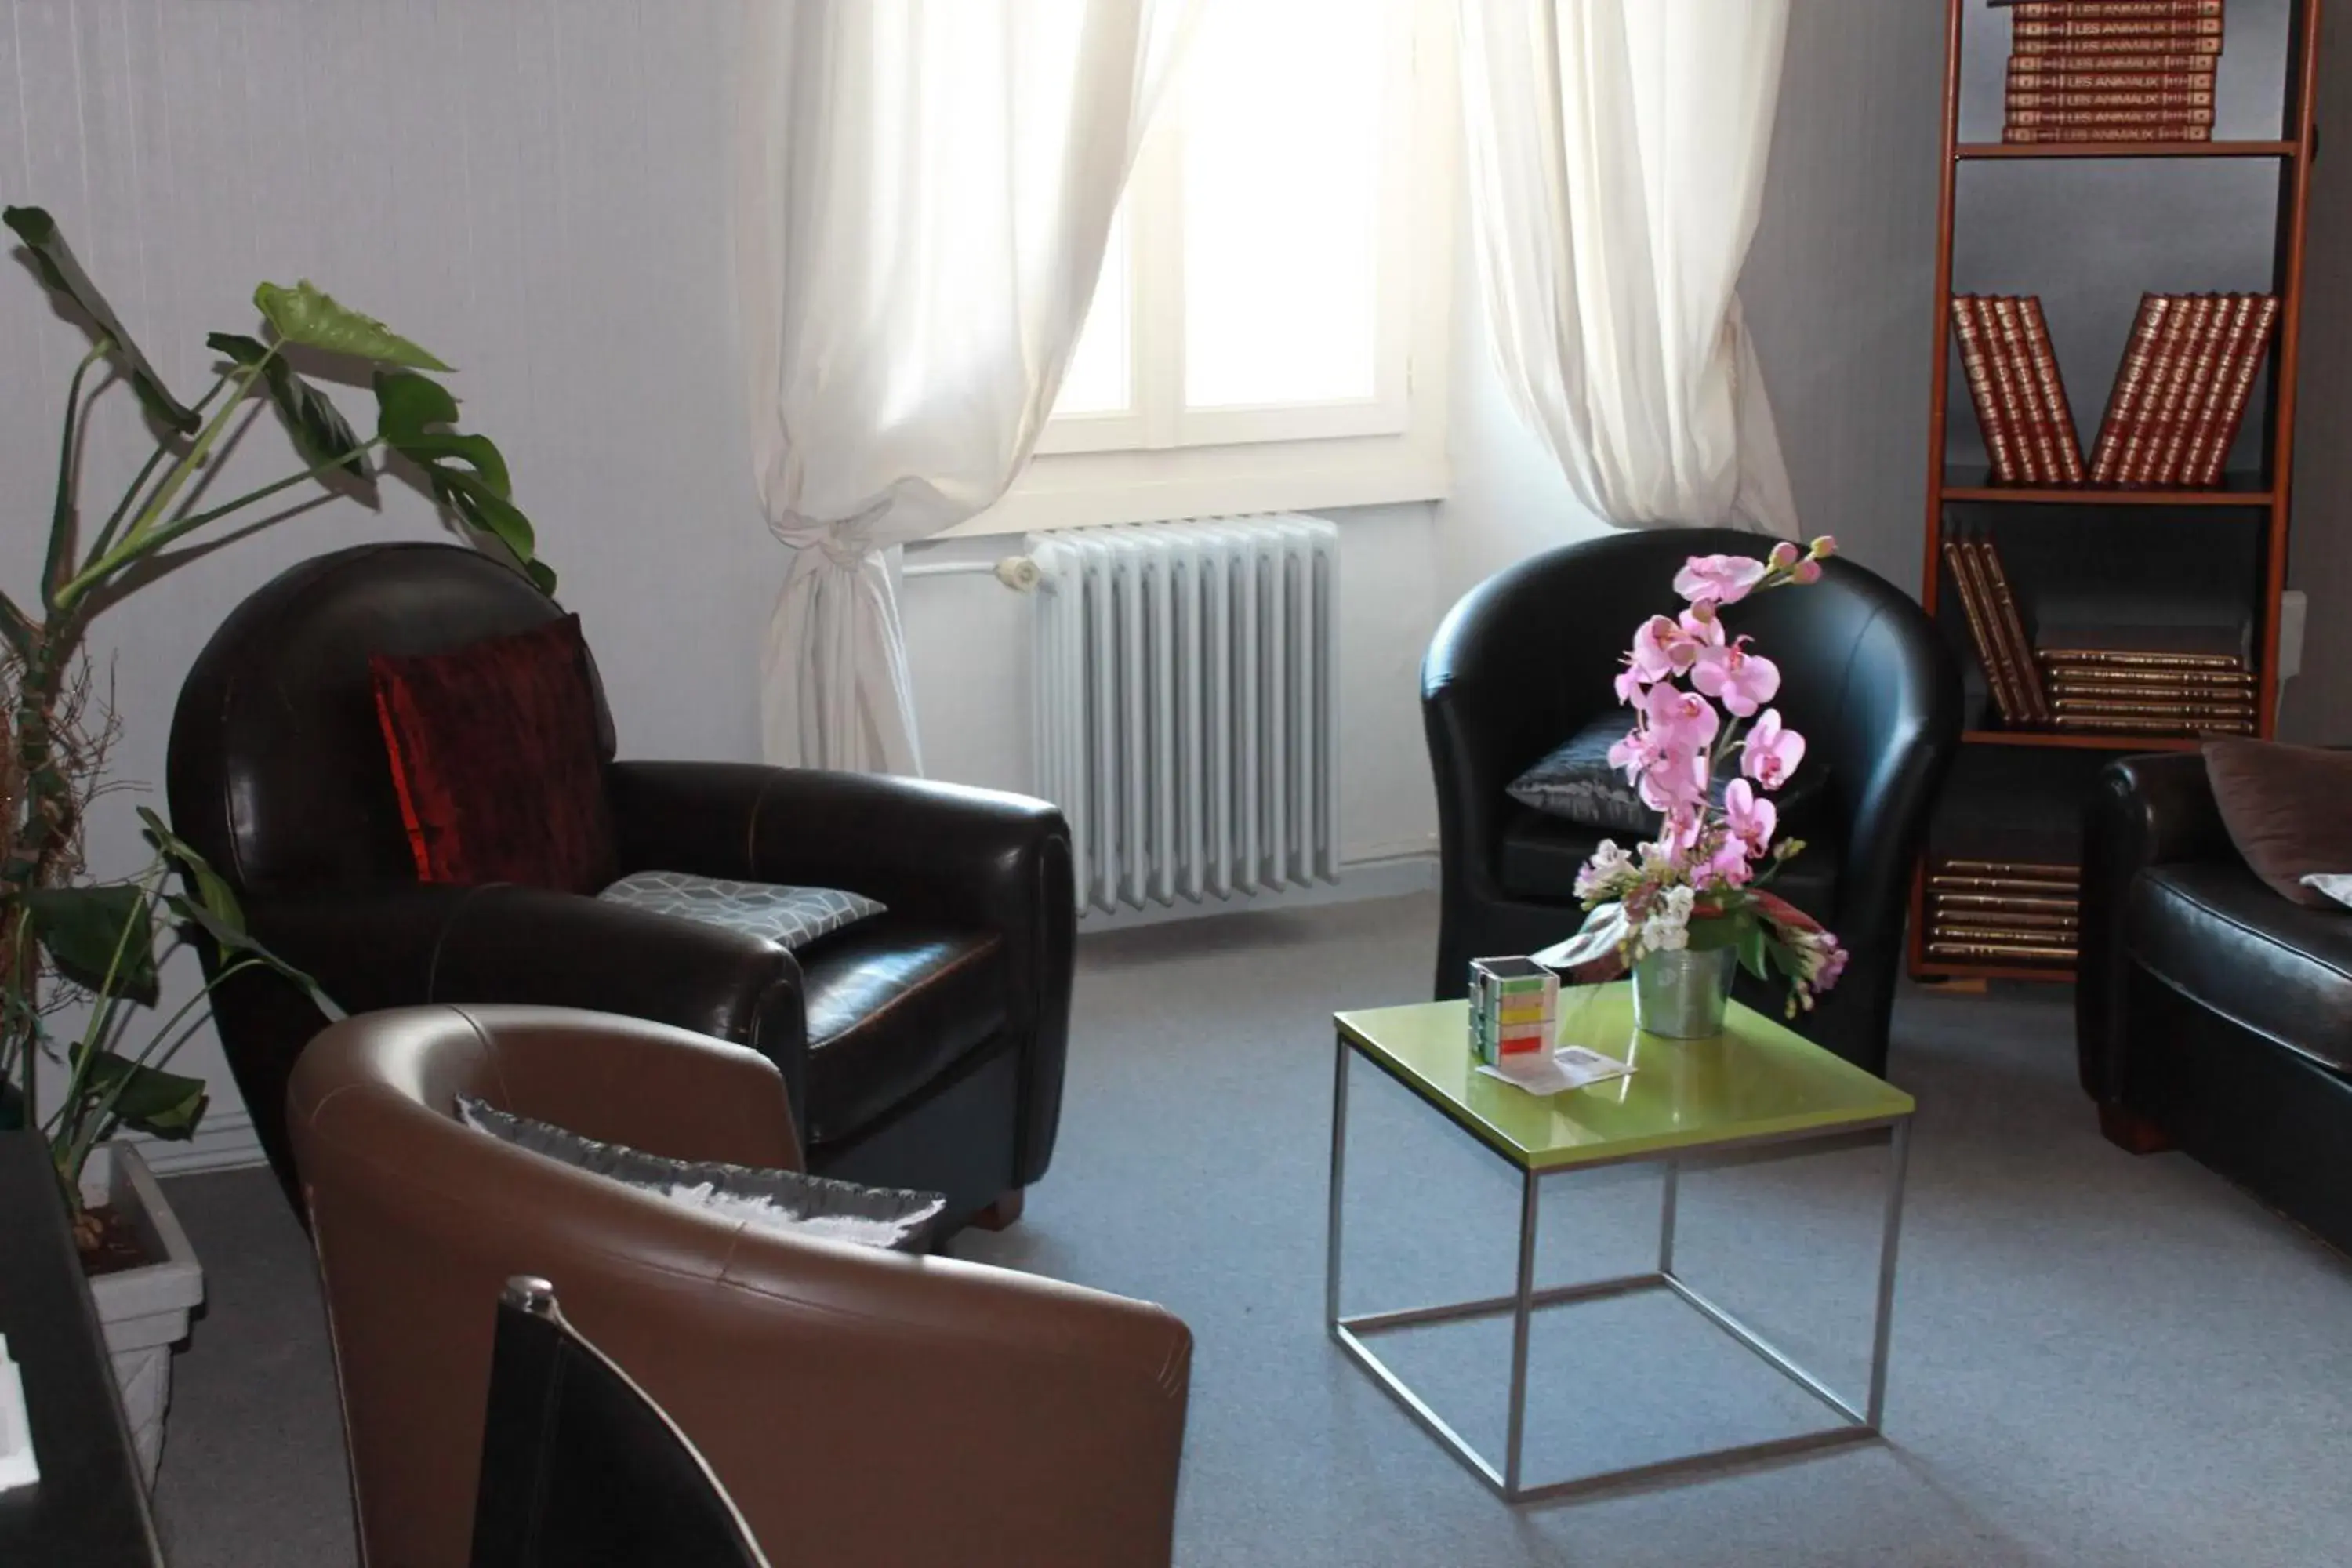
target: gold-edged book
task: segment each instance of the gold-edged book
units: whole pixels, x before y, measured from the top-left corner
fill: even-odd
[[[2252,720],[2208,720],[2176,716],[2168,718],[2096,716],[2075,714],[2056,715],[2053,724],[2060,731],[2109,733],[2251,735],[2256,729]]]
[[[2252,678],[2202,680],[2172,673],[2157,678],[2130,680],[2115,680],[2069,676],[2052,679],[2048,684],[2053,700],[2063,698],[2138,701],[2151,703],[2222,704],[2256,701],[2259,692]]]
[[[2192,653],[2159,650],[2142,650],[2115,647],[2088,647],[2045,646],[2037,651],[2046,666],[2083,666],[2242,672],[2246,667],[2242,656],[2232,653]]]
[[[1929,921],[1931,931],[1948,932],[1963,928],[1997,928],[2005,932],[2034,932],[2072,931],[2079,927],[2079,916],[2072,912],[2019,910],[2009,909],[1958,909],[1938,907],[1930,910]]]
[[[2077,961],[2077,950],[2072,945],[2037,945],[1930,940],[1927,945],[1927,957],[1955,962],[2012,963],[2022,964],[2073,965]]]
[[[1943,892],[1937,895],[1939,910],[1971,910],[1995,913],[2025,912],[2064,914],[2075,912],[2079,906],[2078,899],[2070,891],[2040,895],[2028,895],[2004,891],[1994,893],[1961,892]]]
[[[2159,700],[2137,695],[2089,697],[2063,697],[2053,700],[2056,715],[2105,716],[2185,720],[2204,719],[2252,721],[2255,716],[2254,705],[2249,701]]]
[[[2075,880],[2035,879],[1977,876],[1964,873],[1931,872],[1926,883],[1930,895],[1952,892],[1991,894],[2021,894],[2030,896],[2075,896],[2079,884]]]
[[[1958,857],[1948,857],[1935,862],[1932,869],[1945,873],[2058,881],[2072,885],[2080,882],[2080,868],[2073,864],[2001,860]]]
[[[2156,685],[2173,684],[2250,688],[2256,682],[2253,673],[2242,665],[2235,667],[2167,664],[2163,662],[2125,665],[2082,661],[2051,665],[2045,655],[2046,674],[2054,680],[2101,685]]]

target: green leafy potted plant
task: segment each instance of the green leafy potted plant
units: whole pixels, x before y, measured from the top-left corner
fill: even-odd
[[[151,1479],[159,1455],[171,1350],[202,1296],[201,1269],[133,1144],[109,1141],[122,1127],[162,1138],[189,1137],[206,1105],[203,1082],[168,1070],[172,1057],[206,1020],[212,987],[253,967],[270,967],[305,985],[331,1017],[335,1009],[309,980],[250,939],[230,888],[152,811],[138,812],[152,858],[136,878],[105,882],[84,872],[83,814],[99,793],[114,719],[94,690],[83,649],[96,618],[196,555],[289,515],[254,508],[299,486],[367,489],[391,472],[418,482],[482,544],[507,554],[545,591],[553,587],[498,448],[487,437],[456,431],[457,400],[430,374],[450,369],[432,353],[305,282],[256,289],[264,335],[211,333],[205,341],[222,358],[213,386],[194,404],[182,403],[156,373],[42,209],[13,206],[0,213],[37,277],[93,340],[68,383],[45,557],[37,594],[0,594],[0,1129],[33,1129],[47,1142],[82,1248],[143,1464]],[[80,501],[83,444],[92,405],[111,387],[129,385],[155,446],[94,530],[86,530]],[[303,466],[226,501],[206,504],[215,456],[259,401],[276,410]],[[177,944],[212,942],[222,958],[212,981],[159,1021],[163,964]],[[303,367],[316,363],[366,372],[377,406],[376,434],[362,438]]]

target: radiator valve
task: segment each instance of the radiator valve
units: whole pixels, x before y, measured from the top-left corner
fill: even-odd
[[[1041,584],[1042,574],[1035,562],[1026,555],[1002,558],[994,566],[994,576],[1007,587],[1018,592],[1027,593],[1035,590]]]

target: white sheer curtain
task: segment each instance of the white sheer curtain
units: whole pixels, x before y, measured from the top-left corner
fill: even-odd
[[[999,499],[1025,462],[1052,405],[1090,298],[1126,173],[1187,30],[1188,0],[747,0],[735,207],[736,271],[758,489],[772,531],[792,552],[763,658],[765,754],[775,763],[919,773],[904,647],[886,552],[964,521]]]
[[[1466,146],[1486,300],[1498,365],[1514,403],[1559,461],[1579,498],[1607,521],[1624,526],[1735,524],[1793,537],[1798,523],[1768,400],[1734,289],[1757,222],[1780,76],[1790,0],[1459,0]]]

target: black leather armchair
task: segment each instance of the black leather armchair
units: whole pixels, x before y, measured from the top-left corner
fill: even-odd
[[[258,590],[225,622],[188,673],[171,732],[167,784],[174,825],[235,887],[255,932],[353,1012],[434,1002],[514,1002],[592,1008],[668,1024],[758,1049],[780,1068],[812,1170],[856,1180],[947,1192],[951,1220],[1008,1221],[1050,1162],[1058,1121],[1067,1030],[1075,909],[1067,826],[1054,807],[1033,799],[918,780],[721,763],[617,762],[600,688],[599,729],[620,868],[852,889],[889,908],[795,952],[738,932],[563,893],[503,884],[460,888],[417,884],[373,703],[368,655],[432,653],[539,624],[563,612],[509,571],[472,551],[436,543],[362,544],[299,564]],[[231,1066],[267,1154],[294,1194],[283,1103],[295,1057],[324,1022],[297,991],[271,978],[246,974],[222,988],[215,1013]]]
[[[2219,813],[2200,755],[2166,754],[2119,759],[2104,769],[2085,813],[2076,1015],[2079,1073],[2109,1140],[2136,1153],[2179,1148],[2345,1250],[2352,1250],[2352,913],[2295,905],[2260,880],[2237,852]]]
[[[1577,869],[1608,831],[1584,828],[1517,804],[1504,792],[1512,778],[1617,702],[1612,685],[1639,621],[1679,607],[1670,582],[1685,557],[1706,553],[1762,554],[1771,542],[1751,533],[1709,529],[1619,533],[1533,556],[1473,589],[1443,621],[1423,664],[1423,702],[1441,826],[1442,913],[1434,994],[1462,996],[1472,957],[1533,951],[1573,932],[1582,917],[1571,885]],[[1829,770],[1823,793],[1791,815],[1786,827],[1809,847],[1777,879],[1776,889],[1836,932],[1853,955],[1843,979],[1796,1026],[1824,1047],[1873,1071],[1883,1071],[1912,870],[1937,788],[1958,742],[1960,679],[1948,646],[1915,601],[1853,562],[1831,559],[1818,584],[1764,595],[1725,611],[1727,627],[1748,634],[1784,673],[1777,706]],[[1782,993],[1741,975],[1741,998],[1778,1017]]]

